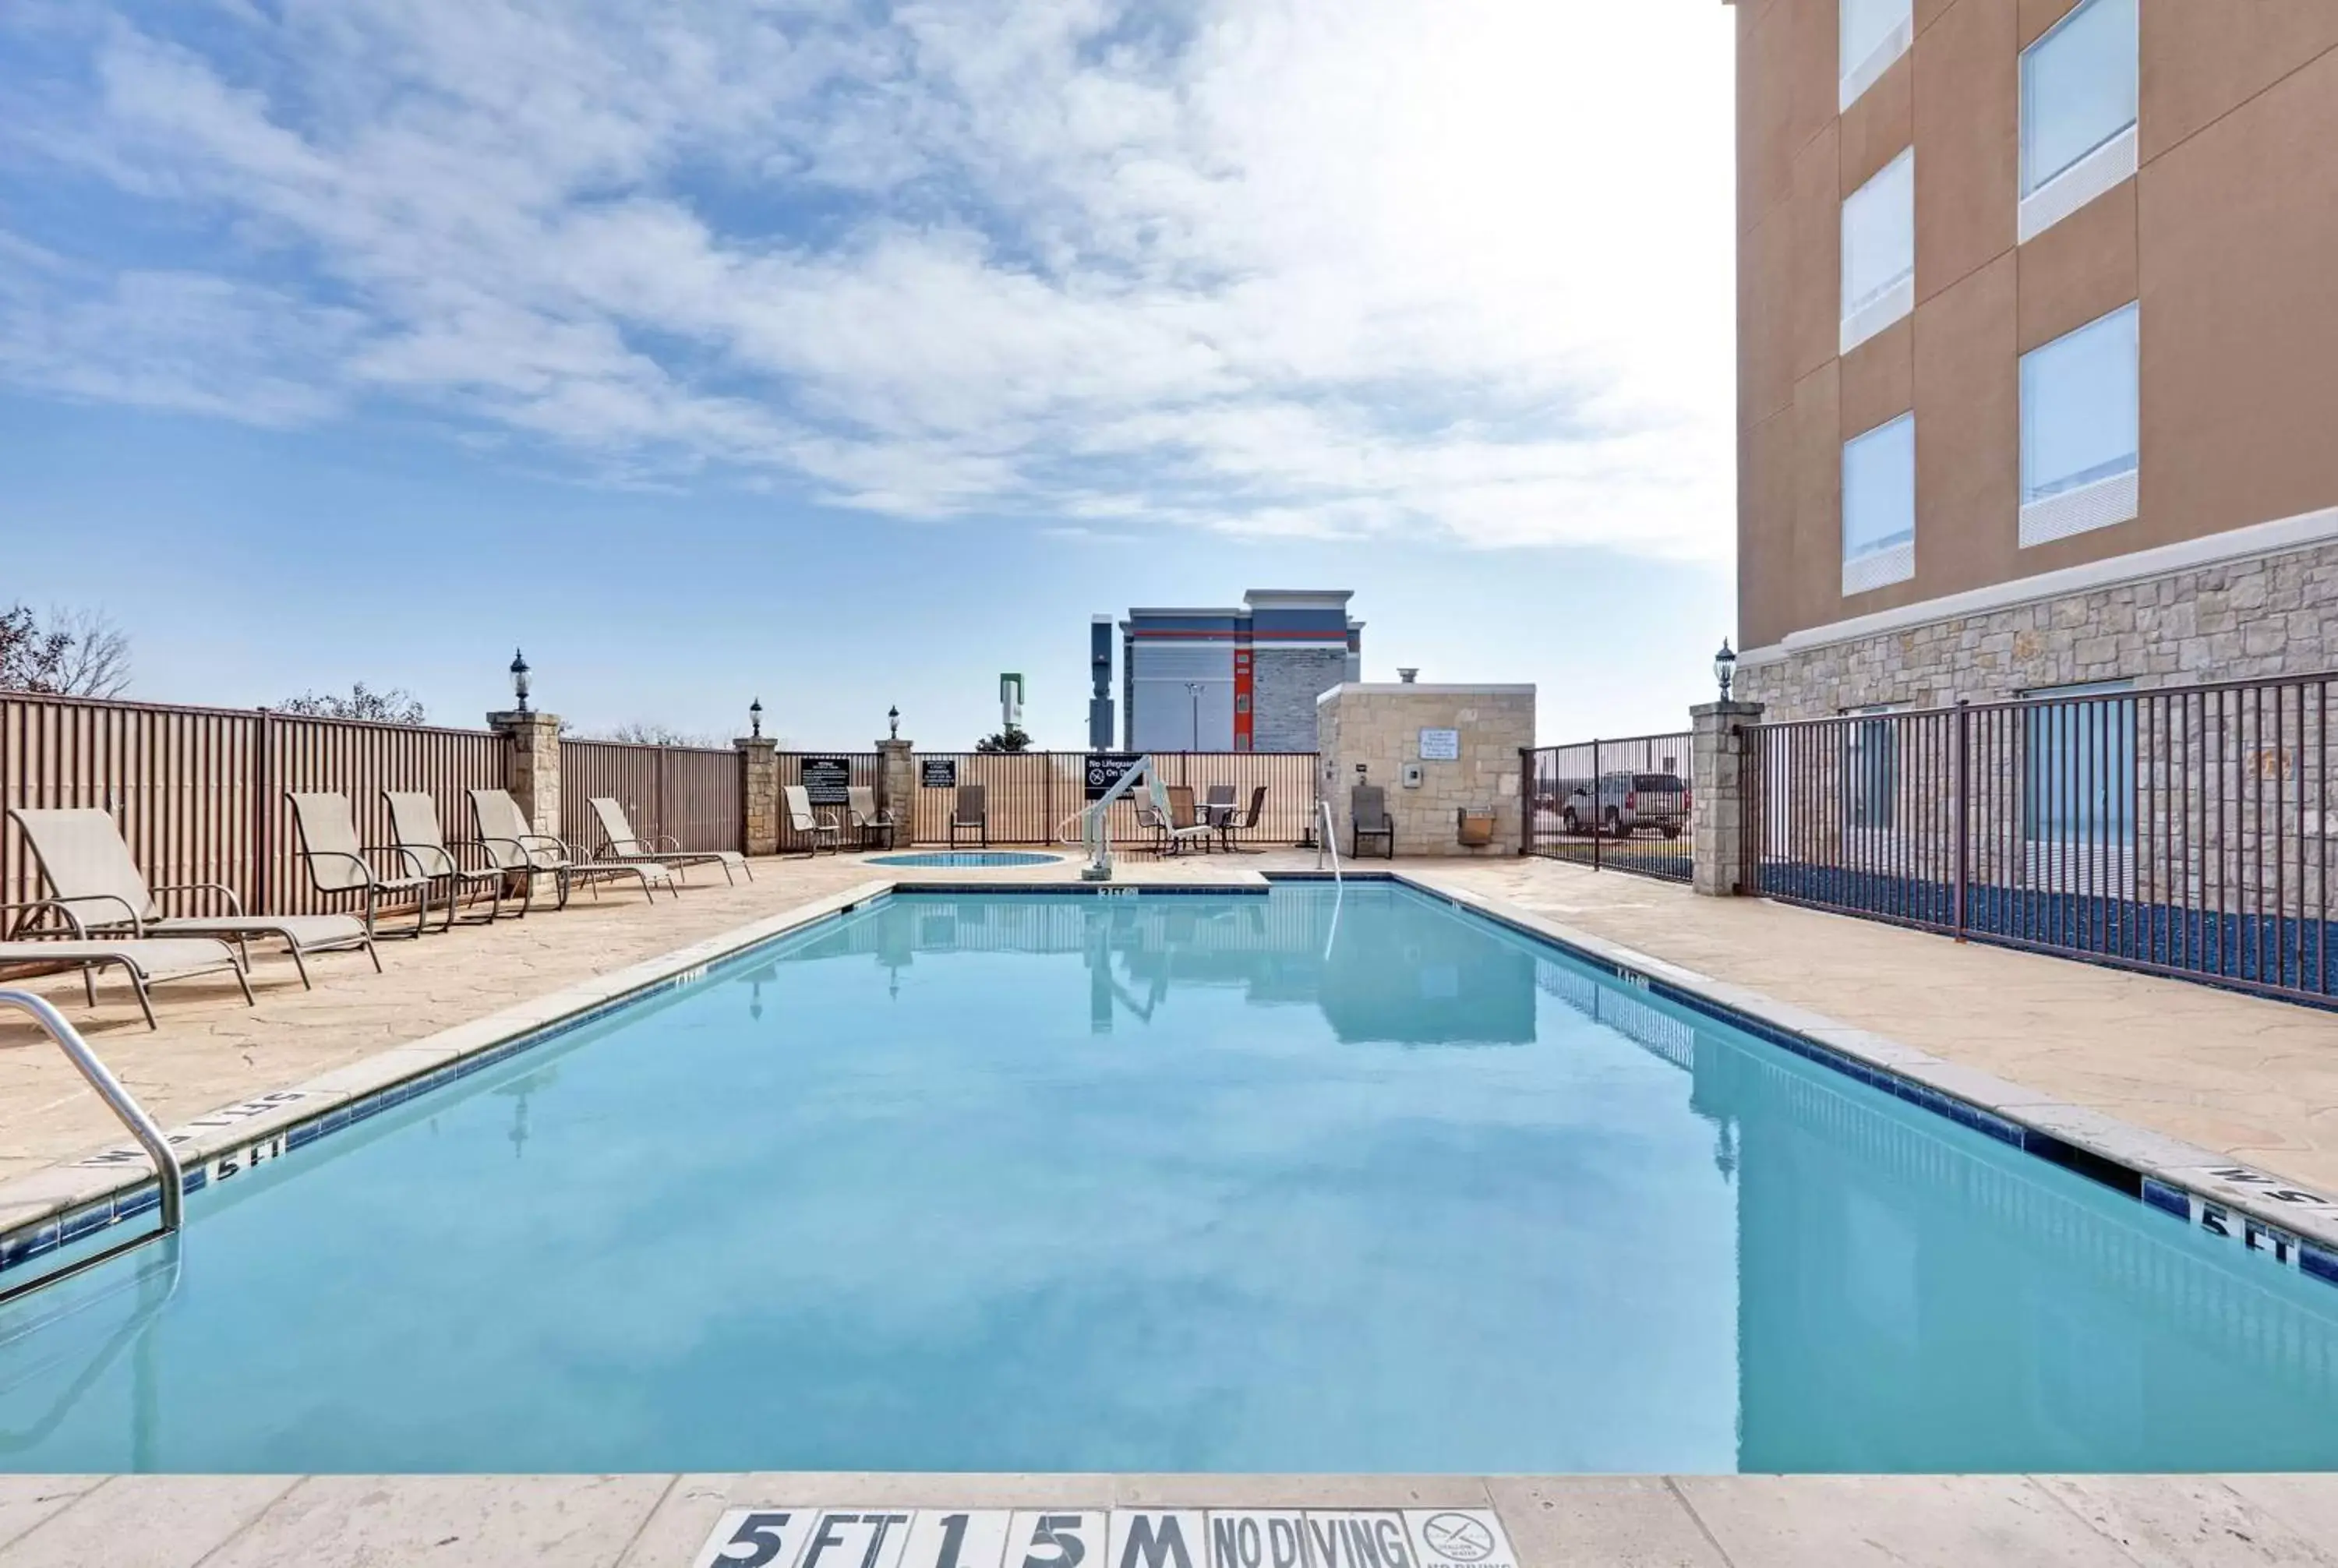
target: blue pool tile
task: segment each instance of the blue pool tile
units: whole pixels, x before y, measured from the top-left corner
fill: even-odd
[[[2189,1223],[2191,1217],[2189,1195],[2182,1190],[2146,1176],[2142,1184],[2142,1197],[2146,1205]]]
[[[110,1199],[102,1204],[84,1209],[65,1217],[61,1223],[60,1239],[63,1243],[69,1244],[113,1223],[114,1218],[112,1202]]]
[[[2312,1241],[2304,1241],[2301,1247],[2299,1265],[2303,1272],[2330,1284],[2338,1285],[2338,1253]]]

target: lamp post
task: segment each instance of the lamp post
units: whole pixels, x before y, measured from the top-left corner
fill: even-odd
[[[1192,735],[1190,750],[1198,753],[1198,701],[1203,686],[1200,682],[1187,681],[1184,688],[1189,691],[1192,711]]]
[[[1731,701],[1737,656],[1733,651],[1726,638],[1713,661],[1713,670],[1718,684],[1721,701],[1725,703]]]
[[[529,712],[528,699],[530,691],[530,669],[520,651],[516,647],[514,659],[508,669],[516,699],[516,710],[522,715]]]
[[[758,695],[752,702],[749,710],[751,720],[751,738],[760,738],[763,709]]]
[[[897,704],[889,708],[889,738],[898,740],[900,713]]]

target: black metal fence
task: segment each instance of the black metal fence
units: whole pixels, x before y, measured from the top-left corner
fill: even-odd
[[[1599,740],[1531,750],[1522,771],[1524,850],[1530,855],[1684,883],[1692,877],[1689,826],[1690,733],[1680,731],[1615,740]]]
[[[2338,819],[2331,779],[2330,674],[2141,691],[2103,691],[1954,709],[1873,713],[1749,727],[1750,809],[1742,876],[1748,892],[1995,942],[2294,997],[2332,998],[2330,895]]]

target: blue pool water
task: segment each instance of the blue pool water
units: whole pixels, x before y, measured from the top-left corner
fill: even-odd
[[[938,868],[989,868],[1027,867],[1056,863],[1062,857],[1045,853],[982,850],[978,851],[932,851],[874,857],[868,863],[889,867]]]
[[[111,1265],[0,1318],[0,1465],[41,1470],[861,1470],[1662,1471],[2251,1469],[2338,1465],[2338,1289],[2247,1256],[2115,1192],[1610,978],[1505,929],[1393,886],[1283,885],[1262,896],[895,896],[789,939],[195,1197],[178,1259]]]

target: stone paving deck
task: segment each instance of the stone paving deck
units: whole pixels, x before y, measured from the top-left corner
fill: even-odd
[[[339,1568],[346,1564],[488,1568],[535,1563],[568,1568],[686,1568],[732,1506],[1010,1507],[1493,1508],[1525,1568],[1602,1564],[1695,1568],[1858,1568],[1873,1563],[1969,1568],[2338,1564],[2338,1476],[1492,1477],[798,1475],[626,1476],[0,1477],[0,1568]]]

